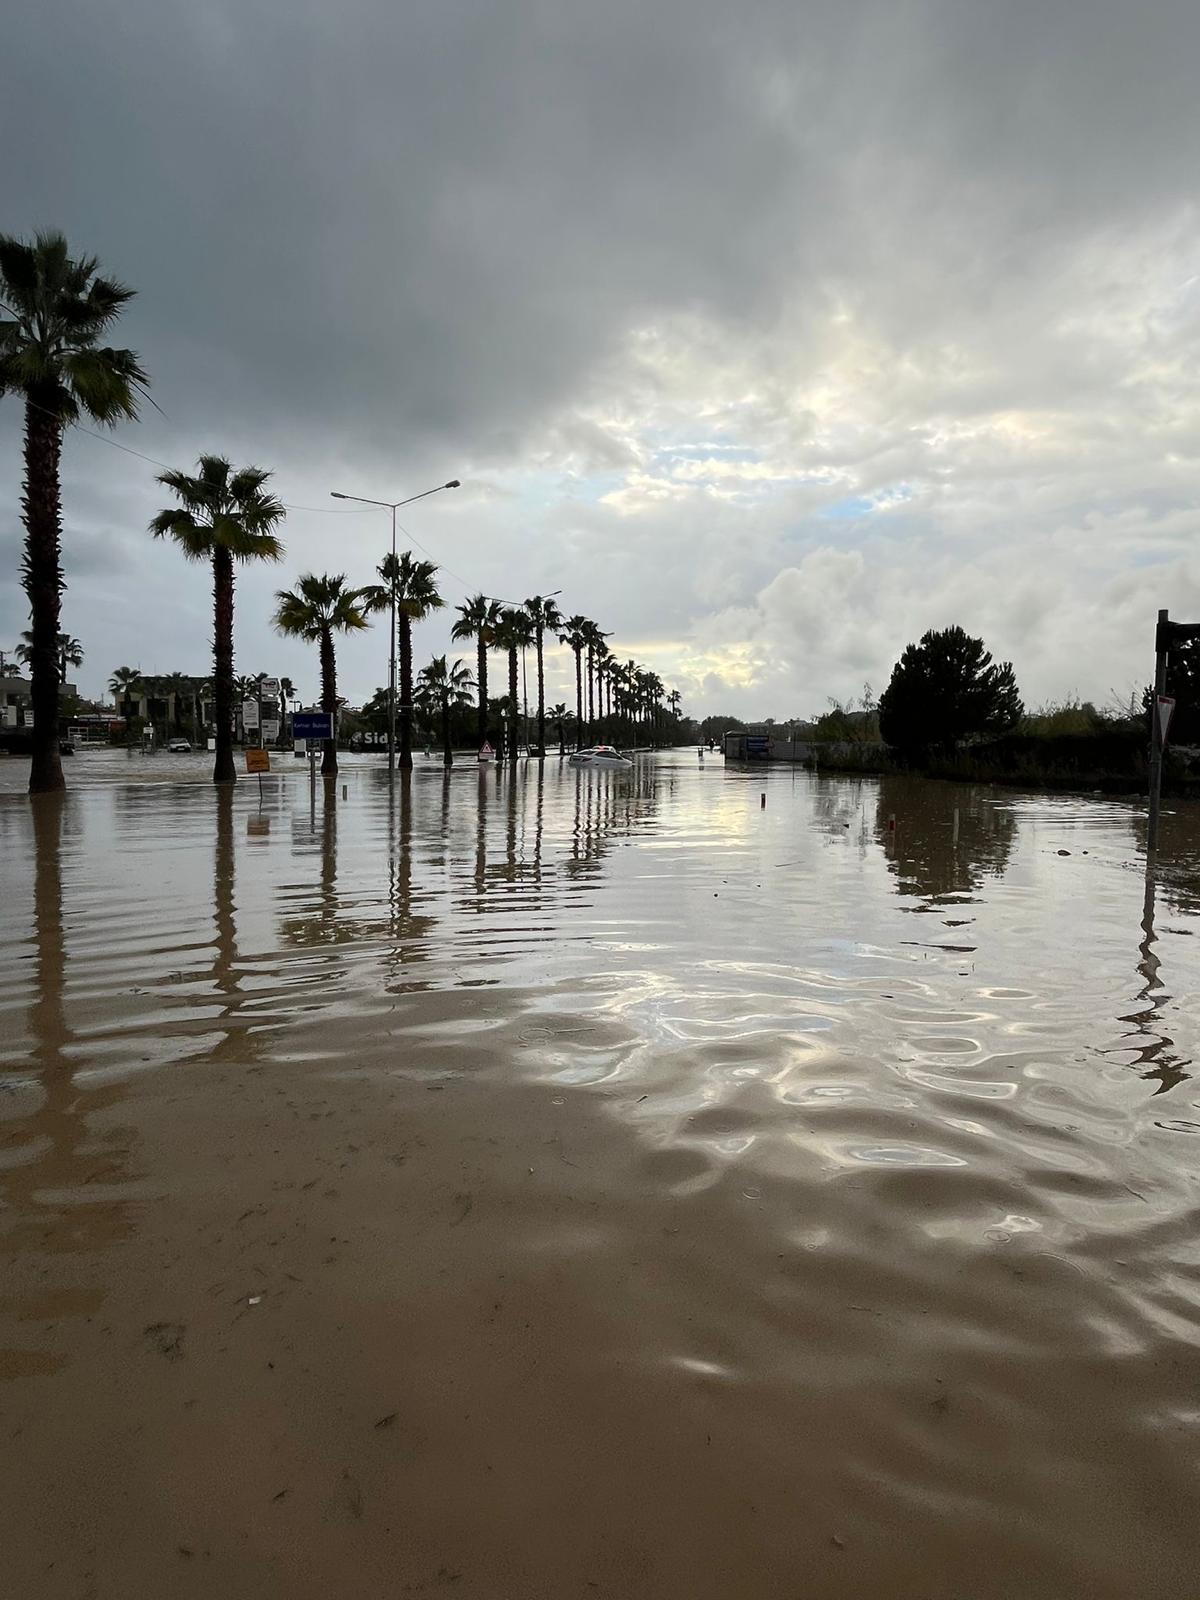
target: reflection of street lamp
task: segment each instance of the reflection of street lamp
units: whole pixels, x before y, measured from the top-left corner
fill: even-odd
[[[389,678],[388,703],[388,766],[390,772],[394,767],[395,748],[396,674],[396,606],[395,575],[393,571],[391,582]],[[451,480],[398,502],[387,502],[331,491],[331,497],[389,509],[391,513],[391,553],[394,563],[396,556],[396,509],[442,490],[460,487],[460,480]]]

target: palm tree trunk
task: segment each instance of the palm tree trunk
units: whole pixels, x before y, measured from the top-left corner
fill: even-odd
[[[545,714],[544,699],[543,626],[539,621],[536,628],[537,696],[538,760],[544,762],[545,752]]]
[[[398,616],[400,684],[399,731],[399,768],[411,770],[413,764],[412,751],[413,707],[412,650],[411,617],[402,610]]]
[[[233,641],[234,585],[233,559],[230,552],[219,545],[213,550],[214,600],[214,669],[213,682],[216,729],[216,749],[213,779],[215,783],[236,782],[236,772],[233,756],[233,707],[234,693],[233,670],[234,662]]]
[[[595,744],[594,727],[594,690],[593,677],[594,659],[592,647],[589,645],[587,653],[587,699],[588,721],[588,735],[590,744]]]
[[[450,710],[449,695],[442,695],[441,718],[444,768],[452,767],[453,759],[451,737]]]
[[[583,746],[584,725],[583,710],[582,665],[582,647],[574,646],[576,679],[577,705],[576,738],[576,751],[581,750]]]
[[[510,705],[509,738],[508,759],[513,763],[517,761],[518,747],[517,727],[518,723],[518,654],[515,646],[510,646],[508,652],[509,701]]]
[[[480,752],[487,741],[487,642],[481,633],[478,644],[477,657],[477,676],[479,699],[477,715],[477,742]]]
[[[559,741],[559,749],[560,759],[566,756],[564,725],[562,719],[559,719],[557,725]]]
[[[60,560],[61,511],[59,474],[61,454],[61,424],[31,402],[26,407],[24,450],[25,466],[23,504],[26,533],[24,583],[31,611],[31,698],[34,721],[29,789],[31,795],[65,789],[59,745],[59,678],[57,657],[61,594],[63,582]]]
[[[331,714],[334,737],[323,741],[323,752],[321,768],[322,776],[336,776],[338,770],[336,736],[337,697],[335,653],[331,630],[324,628],[321,634],[319,647],[322,694],[322,711]]]

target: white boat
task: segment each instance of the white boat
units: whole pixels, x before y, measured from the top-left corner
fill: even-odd
[[[579,767],[594,768],[605,768],[619,770],[633,770],[633,761],[618,752],[614,747],[607,745],[598,745],[573,753],[569,759],[569,764]]]

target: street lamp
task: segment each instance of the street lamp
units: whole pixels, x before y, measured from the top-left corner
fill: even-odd
[[[393,571],[391,582],[389,678],[388,703],[388,767],[391,772],[395,765],[396,680],[396,633],[397,629],[395,575]],[[331,491],[331,497],[389,509],[391,513],[391,554],[394,562],[396,557],[396,509],[440,491],[460,487],[460,480],[451,480],[397,502],[389,502]]]

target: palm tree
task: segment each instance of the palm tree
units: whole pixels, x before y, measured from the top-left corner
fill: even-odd
[[[563,624],[563,617],[553,598],[546,598],[536,595],[525,601],[525,611],[533,625],[537,672],[537,726],[538,760],[544,760],[545,748],[544,661],[543,657],[544,637],[547,632],[557,633]]]
[[[29,793],[55,791],[65,787],[59,748],[59,623],[62,588],[60,459],[64,429],[84,416],[104,425],[137,418],[138,394],[149,382],[133,351],[101,347],[100,340],[134,292],[117,281],[100,276],[93,256],[71,257],[63,234],[44,231],[31,242],[0,234],[0,310],[14,320],[0,320],[0,394],[19,394],[25,401],[23,506],[26,535],[23,569],[31,616],[31,699],[34,718]]]
[[[656,746],[658,739],[658,727],[661,711],[661,704],[664,688],[661,678],[653,671],[646,673],[646,691],[651,744]]]
[[[398,557],[389,553],[377,569],[383,583],[362,590],[360,596],[365,612],[390,611],[394,602],[396,610],[400,674],[399,735],[399,765],[401,769],[412,769],[413,683],[412,660],[412,624],[445,605],[434,581],[438,569],[432,561],[414,560],[411,551],[405,551]]]
[[[584,631],[587,654],[587,684],[588,736],[591,741],[595,742],[595,680],[594,673],[596,660],[598,655],[607,653],[607,647],[604,641],[607,637],[594,622],[589,621]]]
[[[479,593],[457,608],[460,618],[452,625],[451,636],[455,640],[475,638],[477,642],[477,670],[478,706],[477,729],[479,749],[487,742],[487,652],[500,619],[501,607],[499,602]]]
[[[447,656],[435,657],[418,675],[418,694],[421,704],[431,712],[435,709],[440,713],[444,766],[449,768],[453,763],[450,723],[450,708],[470,705],[475,681],[462,661],[457,661],[448,667]]]
[[[245,742],[246,730],[244,720],[246,701],[257,699],[258,689],[258,679],[254,676],[236,675],[233,680],[234,727],[238,742]]]
[[[349,632],[364,629],[368,624],[361,605],[359,591],[347,587],[345,575],[326,575],[304,574],[293,591],[278,591],[274,625],[281,634],[317,643],[319,647],[322,710],[337,719],[336,663],[333,637],[334,631]],[[323,776],[337,775],[336,719],[333,738],[325,740],[321,770]]]
[[[284,506],[263,488],[271,474],[252,466],[234,472],[226,458],[206,454],[199,458],[197,476],[168,470],[157,481],[177,495],[181,508],[161,511],[149,525],[154,537],[172,536],[188,560],[212,562],[214,599],[214,688],[216,739],[214,782],[233,782],[236,778],[232,746],[234,695],[233,657],[234,561],[280,560],[284,549],[274,530],[285,516]]]
[[[587,647],[588,631],[592,626],[588,618],[579,613],[568,618],[559,630],[560,640],[573,650],[575,661],[576,695],[576,748],[581,750],[584,732],[584,708],[582,667],[583,653]]]
[[[557,703],[548,709],[547,715],[555,725],[558,733],[560,758],[565,757],[566,753],[565,732],[565,724],[572,715],[565,703]]]
[[[57,634],[56,653],[60,684],[65,682],[68,664],[77,668],[83,665],[84,653],[80,640],[61,632]],[[22,631],[21,640],[14,652],[16,659],[27,666],[32,665],[33,655],[33,635],[31,630]]]
[[[521,607],[509,607],[502,610],[493,638],[497,647],[506,651],[508,658],[508,692],[509,714],[508,749],[506,753],[510,761],[515,762],[518,754],[518,724],[520,703],[518,693],[518,652],[532,640],[534,629],[529,615]]]
[[[186,674],[176,671],[165,676],[162,680],[162,691],[168,697],[170,706],[170,718],[174,732],[178,733],[181,728],[181,720],[180,711],[182,702],[191,695],[192,681]]]
[[[140,686],[142,677],[140,669],[127,666],[115,668],[108,681],[108,688],[114,699],[114,705],[128,721],[128,706],[134,690]]]

